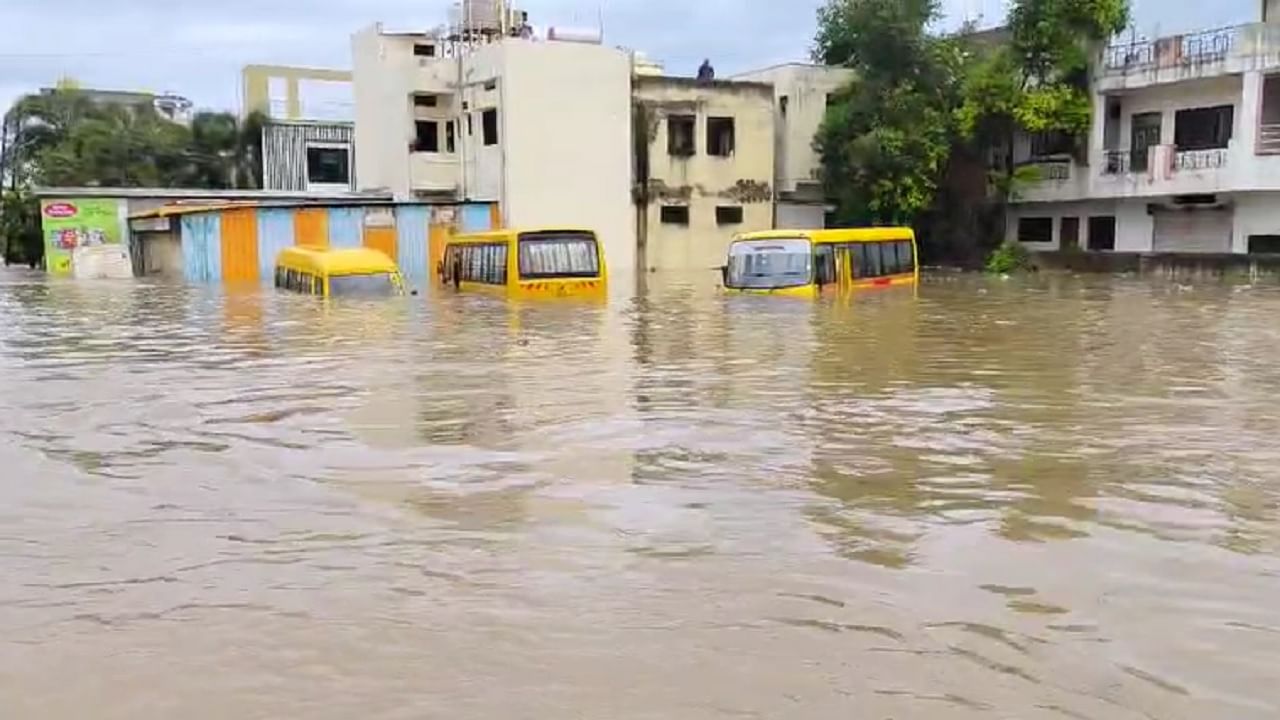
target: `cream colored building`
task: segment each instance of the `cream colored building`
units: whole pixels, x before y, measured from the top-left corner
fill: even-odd
[[[603,242],[609,267],[618,272],[636,268],[635,230],[631,200],[631,57],[627,52],[590,42],[545,41],[505,36],[481,44],[460,42],[429,33],[392,33],[377,24],[353,36],[353,69],[356,105],[356,174],[360,189],[385,189],[400,197],[499,202],[504,225],[512,227],[582,226],[597,230]]]
[[[773,88],[764,83],[723,81],[703,82],[687,78],[639,75],[633,79],[635,166],[636,236],[644,267],[649,271],[710,269],[723,265],[729,243],[736,234],[773,228],[774,131]]]
[[[774,87],[775,133],[775,154],[776,226],[782,228],[792,227],[815,228],[824,227],[826,203],[819,172],[821,166],[820,157],[813,147],[813,142],[824,118],[830,99],[854,78],[853,71],[843,68],[791,63],[737,75],[734,79],[768,83]]]

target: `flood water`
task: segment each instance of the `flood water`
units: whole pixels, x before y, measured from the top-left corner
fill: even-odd
[[[862,295],[852,304],[719,297],[702,278],[662,278],[643,299],[620,297],[604,307],[510,304],[487,298],[446,296],[332,305],[266,291],[244,294],[152,284],[54,282],[18,273],[0,276],[0,716],[12,719],[681,718],[1276,718],[1280,707],[1280,286],[1178,285],[1139,279],[1045,277],[1005,282],[961,275],[932,276],[919,290]]]

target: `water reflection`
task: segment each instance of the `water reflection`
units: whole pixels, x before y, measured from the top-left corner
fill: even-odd
[[[712,277],[649,276],[646,295],[577,306],[441,293],[386,302],[328,302],[256,289],[225,292],[166,284],[68,283],[15,274],[0,278],[0,564],[0,702],[17,717],[148,716],[136,697],[161,697],[168,714],[336,717],[448,706],[459,716],[806,717],[1273,717],[1280,708],[1268,673],[1280,658],[1280,625],[1274,613],[1280,531],[1276,397],[1280,291],[1265,287],[1185,287],[1127,279],[1051,277],[1006,282],[943,274],[920,287],[819,303],[717,295]]]

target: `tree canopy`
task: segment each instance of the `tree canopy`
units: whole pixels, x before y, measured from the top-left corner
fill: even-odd
[[[815,59],[829,65],[840,65],[856,71],[853,82],[835,97],[814,143],[822,158],[823,180],[830,195],[838,201],[838,219],[843,223],[908,223],[931,203],[948,158],[961,55],[955,42],[931,35],[926,29],[938,16],[938,0],[830,0],[819,12],[819,28],[814,51]]]
[[[817,62],[854,69],[857,77],[836,97],[814,142],[822,160],[822,176],[829,196],[838,203],[838,220],[844,223],[912,223],[932,207],[954,155],[982,156],[987,149],[1002,148],[1006,162],[991,179],[999,201],[1007,202],[1013,187],[1027,175],[1014,167],[1010,153],[1015,133],[1058,133],[1079,142],[1090,128],[1091,108],[1088,87],[1089,60],[1096,47],[1125,28],[1129,15],[1129,0],[1012,0],[1008,25],[998,37],[975,42],[969,28],[950,36],[931,31],[939,21],[938,0],[828,0],[819,11],[813,56]]]
[[[29,191],[34,186],[145,187],[175,187],[209,189],[257,189],[262,187],[262,131],[266,118],[258,113],[242,119],[228,113],[204,112],[196,114],[189,127],[169,121],[147,105],[126,105],[97,102],[72,86],[20,98],[4,116],[0,161],[0,179],[6,189],[1,207],[0,230],[7,257],[28,260],[39,251],[39,217]],[[32,242],[31,223],[35,222],[35,246]]]

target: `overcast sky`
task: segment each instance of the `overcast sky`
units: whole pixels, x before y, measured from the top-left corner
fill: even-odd
[[[394,29],[425,29],[444,22],[449,0],[0,0],[0,108],[7,108],[15,97],[69,75],[88,87],[178,92],[196,101],[199,107],[239,110],[239,70],[244,64],[263,63],[349,68],[349,38],[353,31],[379,20]],[[703,57],[711,57],[721,76],[784,61],[806,59],[820,0],[526,0],[518,5],[529,11],[536,25],[594,25],[602,14],[608,44],[637,48],[665,63],[669,74],[692,74]],[[1167,33],[1256,20],[1258,0],[1135,0],[1140,31]],[[997,24],[1003,17],[1004,0],[944,0],[949,28],[967,18],[982,18],[985,25]],[[316,91],[308,104],[327,114],[342,114],[344,97]]]

